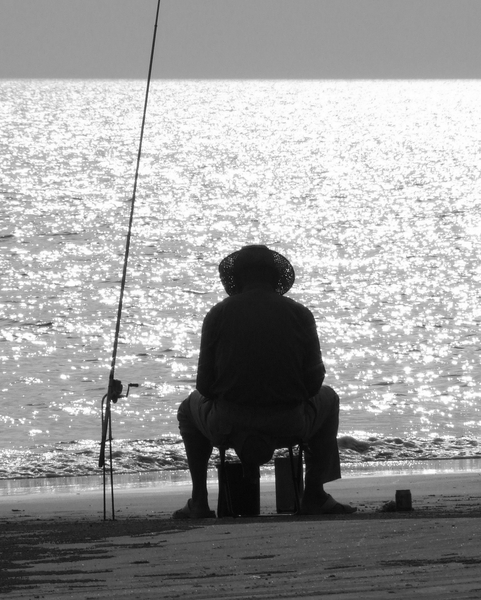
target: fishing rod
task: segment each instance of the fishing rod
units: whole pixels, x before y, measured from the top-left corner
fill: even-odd
[[[123,387],[120,380],[115,379],[115,370],[118,347],[123,304],[123,300],[126,282],[133,221],[139,174],[150,87],[155,50],[161,0],[158,0],[157,4],[151,51],[140,134],[130,213],[126,242],[116,324],[109,379],[108,390],[102,399],[101,406],[101,416],[102,430],[99,461],[99,467],[103,467],[103,517],[106,521],[106,473],[107,469],[105,457],[107,441],[109,445],[109,466],[111,490],[111,502],[112,520],[115,520],[113,474],[111,403],[117,402],[120,397],[128,397],[131,387],[138,387],[138,384],[128,383],[126,395],[122,396]]]

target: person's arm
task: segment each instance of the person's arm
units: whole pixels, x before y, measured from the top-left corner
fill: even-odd
[[[215,352],[215,343],[216,337],[213,311],[211,310],[205,317],[202,328],[196,385],[197,390],[204,396],[213,400],[212,388],[216,377]]]
[[[326,372],[322,357],[315,321],[313,315],[309,311],[309,317],[306,329],[307,336],[306,351],[306,356],[304,370],[304,378],[306,387],[310,398],[318,392],[322,385]]]

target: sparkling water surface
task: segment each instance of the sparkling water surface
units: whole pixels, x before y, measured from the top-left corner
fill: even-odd
[[[116,372],[116,378],[141,385],[113,407],[115,467],[124,472],[185,468],[185,457],[178,436],[175,414],[179,402],[194,388],[201,322],[210,306],[225,296],[217,275],[217,264],[225,255],[247,243],[265,243],[289,257],[298,278],[289,295],[307,305],[315,315],[328,374],[326,381],[342,396],[341,431],[372,443],[366,454],[343,450],[343,462],[359,462],[479,456],[481,377],[480,361],[481,123],[481,81],[153,81],[148,111]],[[0,307],[0,478],[90,474],[97,472],[101,399],[107,388],[145,89],[144,81],[102,81],[0,80],[0,261],[2,276]]]

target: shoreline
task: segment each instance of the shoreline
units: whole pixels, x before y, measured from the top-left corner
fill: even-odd
[[[383,477],[408,475],[431,474],[474,473],[481,470],[481,458],[466,457],[466,458],[376,462],[362,463],[348,463],[342,465],[342,479],[369,477]],[[103,489],[103,474],[97,475],[66,476],[33,478],[9,479],[0,480],[0,497],[14,495],[56,493],[76,493],[82,491]],[[166,486],[181,486],[191,484],[188,470],[161,470],[132,473],[114,473],[114,489],[156,488]],[[274,482],[274,470],[272,466],[261,468],[261,482]],[[217,469],[210,469],[208,473],[208,480],[210,485],[217,484]],[[107,472],[106,483],[110,488],[110,480]]]

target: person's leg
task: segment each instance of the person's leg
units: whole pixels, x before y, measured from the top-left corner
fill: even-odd
[[[337,512],[355,512],[351,507],[337,504],[324,489],[324,484],[341,478],[340,464],[337,437],[339,422],[339,397],[333,389],[327,386],[323,386],[318,394],[309,401],[308,416],[307,448],[305,454],[306,471],[305,480],[305,488],[302,500],[302,512],[310,514],[330,511]]]
[[[211,403],[197,392],[193,392],[188,398],[181,403],[178,412],[179,429],[184,443],[188,465],[192,481],[192,497],[189,506],[193,514],[206,514],[209,510],[207,484],[207,476],[208,464],[213,448],[211,440],[205,435],[206,419]]]
[[[183,440],[186,452],[189,470],[191,475],[192,483],[192,497],[190,505],[194,512],[204,512],[209,510],[207,484],[207,476],[208,464],[213,448],[211,442],[200,433],[196,432],[195,434],[189,434],[183,435]]]

